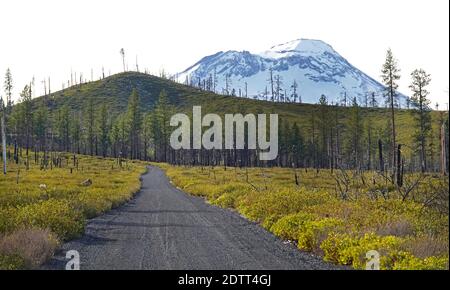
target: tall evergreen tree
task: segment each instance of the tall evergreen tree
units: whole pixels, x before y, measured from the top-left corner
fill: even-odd
[[[130,150],[130,155],[133,160],[139,158],[140,146],[139,147],[141,129],[142,125],[142,115],[140,107],[140,100],[139,95],[136,89],[133,90],[129,98],[128,104],[127,115],[129,132]]]
[[[98,115],[97,124],[98,140],[100,145],[101,151],[102,156],[105,157],[107,156],[109,143],[109,129],[108,116],[109,114],[108,109],[106,104],[102,104]]]
[[[34,133],[35,139],[37,143],[37,149],[41,151],[45,151],[46,149],[46,143],[48,127],[49,118],[49,114],[48,109],[43,100],[42,99],[39,105],[39,106],[34,115]]]
[[[396,89],[397,91],[398,86],[397,82],[400,78],[400,70],[397,61],[394,57],[391,49],[388,49],[385,62],[382,68],[382,80],[386,87],[386,91],[385,95],[387,98],[387,103],[389,104],[391,116],[391,146],[392,157],[391,166],[395,173],[396,161],[396,134],[395,113],[395,109],[397,94]]]
[[[361,110],[357,102],[356,98],[354,98],[352,104],[347,121],[345,144],[346,154],[349,159],[349,165],[353,168],[360,168],[362,160],[362,153],[363,123],[361,114]]]
[[[303,137],[300,131],[299,127],[296,122],[291,127],[289,139],[290,137],[290,147],[295,167],[299,167],[303,165],[304,155],[304,151],[305,147]]]
[[[86,117],[85,120],[86,123],[85,126],[87,132],[86,138],[87,144],[89,147],[89,153],[90,155],[94,155],[95,130],[95,110],[94,106],[93,97],[90,97],[88,101],[87,107],[84,116]]]
[[[6,130],[5,128],[6,124],[5,119],[6,111],[6,107],[5,109],[3,98],[0,97],[0,136],[2,143],[2,152],[3,170],[3,174],[6,175],[7,171],[7,162],[6,157],[7,159],[6,152]]]
[[[319,132],[318,147],[320,167],[330,167],[331,158],[330,160],[332,139],[333,138],[332,133],[333,120],[331,112],[331,108],[328,103],[327,97],[324,95],[322,95],[319,100],[319,104],[317,113],[318,121],[318,125],[317,127]]]
[[[149,146],[151,142],[152,134],[152,114],[150,113],[145,113],[143,117],[142,135],[144,160],[148,160],[148,154]]]
[[[13,103],[12,98],[13,81],[11,72],[9,68],[8,68],[5,75],[4,85],[4,89],[6,97],[6,103],[7,113],[10,113],[12,108]]]
[[[161,90],[158,101],[155,108],[154,115],[152,119],[152,127],[154,142],[158,149],[156,153],[158,155],[157,158],[163,161],[167,161],[168,147],[169,138],[170,134],[170,118],[173,112],[173,107],[169,103],[167,94],[165,90]]]
[[[431,83],[431,77],[422,69],[416,69],[411,73],[412,81],[411,85],[409,86],[413,94],[411,100],[412,102],[414,118],[417,125],[417,129],[414,135],[415,143],[416,141],[420,154],[421,171],[424,172],[427,170],[427,155],[426,153],[427,141],[430,136],[432,126],[431,125],[431,110],[430,106],[431,102],[427,98],[429,93],[426,88]]]
[[[72,151],[77,153],[78,154],[82,153],[81,152],[81,148],[83,136],[82,119],[82,117],[81,112],[74,112],[72,116],[71,126],[70,133],[70,137],[72,141]]]
[[[58,111],[56,117],[56,122],[55,126],[59,140],[60,146],[60,150],[67,152],[69,151],[70,141],[70,111],[68,106],[64,104]]]
[[[33,112],[32,109],[32,95],[31,86],[26,85],[22,91],[20,95],[20,106],[18,106],[19,116],[19,125],[21,129],[22,141],[22,145],[24,145],[26,149],[26,155],[28,159],[29,154],[29,150],[31,145]]]

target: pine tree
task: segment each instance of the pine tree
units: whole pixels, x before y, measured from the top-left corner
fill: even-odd
[[[291,152],[290,135],[290,130],[289,123],[285,120],[281,119],[279,125],[279,151],[278,166],[285,166],[289,165],[289,153]]]
[[[3,98],[0,98],[0,129],[1,135],[0,135],[2,143],[2,153],[3,169],[3,173],[5,176],[7,172],[6,147],[6,130],[5,128],[6,124],[5,119],[6,111],[6,107],[5,109]]]
[[[297,123],[294,123],[290,131],[291,133],[289,137],[290,137],[290,145],[291,151],[293,158],[293,164],[294,162],[296,168],[302,165],[302,164],[304,157],[304,141]]]
[[[275,90],[276,98],[277,102],[283,101],[281,100],[282,94],[282,84],[283,86],[282,77],[280,75],[276,75],[275,78],[275,84],[276,88]]]
[[[152,114],[150,113],[146,113],[143,117],[142,133],[143,149],[144,156],[144,160],[148,160],[148,154],[149,146],[151,142],[152,134]]]
[[[382,68],[382,80],[386,87],[386,91],[387,103],[389,104],[391,115],[391,143],[392,161],[391,166],[394,172],[395,177],[396,155],[396,135],[395,112],[395,107],[397,95],[396,91],[398,87],[397,81],[400,79],[400,72],[397,61],[394,57],[390,48],[387,52],[385,62]]]
[[[72,151],[77,153],[78,154],[82,153],[81,152],[81,145],[83,137],[82,132],[82,118],[81,113],[75,112],[72,117],[70,133],[70,137],[72,141]]]
[[[361,111],[356,99],[354,97],[352,104],[349,115],[347,121],[346,131],[345,146],[346,154],[349,158],[351,168],[358,168],[361,166],[362,158],[362,145],[363,125]]]
[[[86,116],[85,122],[87,123],[85,125],[87,133],[86,138],[87,144],[89,147],[89,153],[91,156],[94,155],[95,130],[95,110],[94,106],[93,97],[90,97],[88,101],[87,107],[84,116]]]
[[[125,52],[124,48],[121,48],[120,50],[121,58],[122,56],[123,69],[124,73],[126,71],[125,60]]]
[[[154,115],[152,118],[152,127],[154,142],[157,147],[159,152],[155,152],[158,156],[155,157],[160,161],[167,162],[168,147],[168,143],[170,134],[170,117],[173,111],[173,107],[169,104],[167,94],[165,90],[162,90],[160,93],[159,98],[154,111]]]
[[[39,106],[34,115],[34,132],[35,140],[36,140],[38,144],[37,144],[40,151],[45,151],[46,149],[46,139],[47,135],[49,118],[49,114],[48,109],[43,100],[42,100],[39,105]]]
[[[374,108],[378,106],[378,101],[377,101],[375,92],[373,92],[371,94],[370,101],[370,105],[373,109]]]
[[[413,136],[418,146],[420,154],[421,171],[424,172],[427,170],[427,162],[426,153],[427,141],[431,132],[431,110],[430,106],[431,102],[427,98],[428,92],[426,88],[431,83],[431,77],[422,69],[416,69],[411,73],[412,81],[411,85],[409,86],[413,93],[411,100],[412,102],[414,118],[418,128]]]
[[[274,87],[274,80],[273,71],[273,67],[270,67],[269,70],[269,76],[268,80],[271,88],[271,99],[269,100],[274,101],[275,94]]]
[[[373,164],[373,158],[375,154],[374,153],[376,149],[376,142],[374,142],[374,131],[372,121],[370,117],[367,117],[365,121],[365,125],[367,134],[366,135],[367,155],[367,170],[372,170]]]
[[[109,114],[108,109],[106,103],[101,105],[97,120],[97,126],[98,138],[101,150],[102,156],[105,157],[107,156],[109,143],[109,127],[108,118]]]
[[[22,141],[22,145],[25,145],[26,151],[27,160],[28,162],[29,151],[31,143],[32,125],[33,116],[32,105],[32,95],[31,86],[26,85],[22,91],[20,95],[20,106],[18,106],[19,114],[19,125],[21,129]]]
[[[130,146],[129,144],[130,152],[131,159],[135,159],[139,158],[139,141],[140,143],[139,137],[141,132],[142,122],[142,115],[140,107],[140,98],[138,93],[136,89],[133,89],[128,102],[127,117],[129,132],[129,136]]]
[[[291,86],[292,90],[292,92],[291,97],[294,103],[296,103],[298,98],[297,90],[298,86],[297,82],[295,81],[297,80],[294,80]]]
[[[331,108],[328,103],[327,97],[322,94],[319,100],[318,113],[317,115],[318,119],[318,132],[319,130],[318,148],[320,167],[331,167],[331,161],[330,157],[332,140],[332,119]]]
[[[64,105],[58,110],[57,115],[56,122],[55,126],[57,130],[57,134],[60,142],[60,149],[63,151],[67,152],[69,151],[70,139],[70,111],[68,106]]]
[[[13,103],[12,98],[13,81],[11,72],[9,68],[8,68],[5,75],[4,85],[4,89],[6,97],[6,108],[7,108],[6,112],[9,114],[11,111]]]
[[[115,120],[112,127],[111,131],[110,136],[111,141],[114,147],[113,151],[115,157],[123,158],[127,158],[128,147],[127,145],[129,141],[129,130],[128,126],[129,124],[128,119],[126,113],[118,115]]]

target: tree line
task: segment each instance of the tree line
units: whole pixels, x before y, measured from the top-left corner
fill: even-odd
[[[258,150],[203,150],[173,150],[168,141],[174,128],[170,126],[170,119],[176,109],[169,103],[167,94],[164,90],[160,92],[158,100],[151,111],[145,112],[141,110],[140,97],[135,88],[130,94],[126,111],[116,116],[111,116],[108,104],[98,104],[90,97],[82,110],[72,110],[66,105],[54,110],[49,109],[46,98],[40,98],[37,102],[32,101],[32,85],[27,83],[21,92],[19,102],[13,106],[12,97],[13,84],[11,70],[7,70],[4,83],[6,102],[1,101],[2,131],[2,141],[5,140],[4,160],[29,163],[31,159],[40,164],[43,170],[55,160],[55,152],[66,152],[124,159],[136,159],[157,161],[188,165],[235,166],[273,166],[314,168],[372,170],[387,171],[400,182],[402,171],[440,171],[445,175],[448,171],[448,112],[439,112],[439,117],[433,127],[427,88],[432,79],[422,68],[411,72],[411,95],[409,113],[413,115],[413,144],[398,144],[398,130],[396,122],[399,72],[397,61],[389,49],[382,70],[382,78],[386,88],[385,96],[389,117],[384,127],[374,126],[375,120],[365,113],[363,107],[354,97],[349,107],[344,108],[338,104],[330,104],[326,96],[322,95],[316,107],[311,107],[307,121],[301,124],[282,118],[279,123],[279,155],[274,161],[261,162],[258,158]],[[404,156],[404,146],[410,146],[411,156]],[[207,86],[215,86],[213,79]],[[42,156],[35,152],[43,152]]]

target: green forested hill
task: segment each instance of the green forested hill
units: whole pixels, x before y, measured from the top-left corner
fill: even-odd
[[[45,98],[50,109],[54,110],[66,104],[74,111],[82,110],[87,104],[89,98],[93,98],[94,105],[97,107],[105,103],[107,104],[112,118],[122,112],[126,111],[128,99],[133,89],[137,90],[140,96],[141,107],[144,112],[152,110],[158,99],[159,94],[163,89],[167,92],[169,102],[177,107],[178,111],[187,113],[192,110],[192,105],[201,105],[204,113],[212,112],[217,114],[232,113],[278,113],[281,119],[296,122],[305,134],[311,130],[313,114],[317,125],[320,121],[320,106],[312,104],[277,103],[236,97],[219,95],[180,84],[163,78],[136,72],[127,72],[114,75],[98,81],[73,86],[64,90],[53,93],[49,96],[43,96],[32,100],[36,104]],[[383,108],[367,108],[361,107],[361,115],[365,126],[371,124],[374,138],[379,137],[388,127],[389,111]],[[410,110],[398,110],[396,115],[398,142],[411,146],[415,125]],[[347,107],[338,107],[332,106],[325,112],[331,123],[335,123],[336,118],[344,127],[351,108]],[[432,122],[434,129],[434,140],[438,135],[439,112],[432,112]],[[435,143],[439,142],[436,138]]]

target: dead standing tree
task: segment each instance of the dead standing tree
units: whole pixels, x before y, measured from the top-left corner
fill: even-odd
[[[3,169],[3,173],[5,176],[7,172],[6,147],[6,132],[5,127],[6,123],[5,122],[5,118],[6,110],[4,105],[3,98],[0,98],[0,111],[1,125],[0,123],[1,128],[2,148]]]
[[[441,132],[440,136],[441,138],[440,142],[441,144],[440,163],[441,170],[441,174],[444,176],[448,175],[447,174],[447,155],[448,145],[446,137],[446,127],[444,122],[440,128]]]
[[[122,59],[124,73],[126,71],[125,60],[125,52],[123,47],[122,49],[121,47],[120,52]]]

